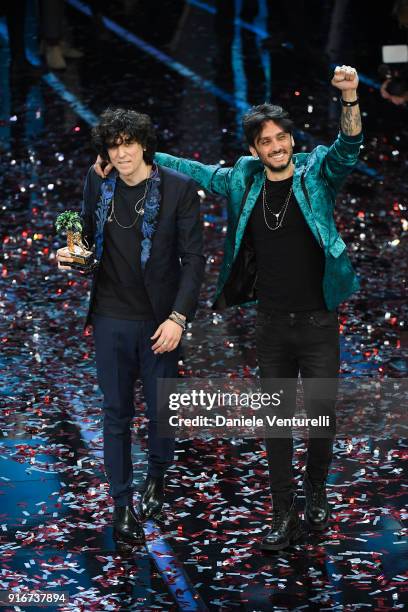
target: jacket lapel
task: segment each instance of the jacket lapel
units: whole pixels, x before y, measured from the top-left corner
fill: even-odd
[[[141,227],[142,238],[141,245],[141,263],[142,271],[144,271],[151,254],[152,241],[157,228],[158,217],[160,209],[161,195],[160,191],[161,177],[157,165],[154,165],[150,179],[150,183],[146,197]],[[100,262],[103,251],[104,226],[107,220],[109,210],[112,204],[118,173],[114,170],[103,180],[100,190],[100,197],[97,203],[95,211],[96,230],[95,233],[95,251],[96,259]]]
[[[233,259],[235,259],[238,253],[244,232],[250,216],[261,191],[264,178],[264,172],[262,171],[254,176],[253,182],[243,209],[239,218],[235,238],[235,242]]]
[[[295,161],[295,170],[293,178],[293,192],[301,210],[309,227],[317,241],[321,243],[319,232],[313,212],[305,194],[306,186],[304,181],[307,170],[307,164],[305,165],[296,164],[296,159],[294,155]]]
[[[160,189],[161,181],[161,177],[158,167],[155,163],[153,166],[148,189],[144,206],[144,213],[142,218],[141,233],[142,231],[141,254],[141,264],[142,272],[145,272],[146,266],[151,254],[152,243],[157,227],[161,201],[161,193]]]
[[[97,260],[100,261],[103,253],[103,238],[104,228],[108,215],[109,210],[113,200],[117,176],[117,171],[113,170],[108,177],[103,180],[100,190],[100,197],[97,203],[95,211],[96,230],[95,233],[95,255]]]
[[[260,171],[255,175],[252,186],[249,193],[242,212],[239,218],[236,233],[233,259],[235,260],[239,250],[244,232],[250,216],[261,191],[264,178],[264,172]],[[320,243],[319,232],[313,212],[308,203],[303,190],[301,178],[303,171],[308,171],[304,164],[296,163],[296,155],[294,155],[295,169],[293,177],[293,192],[307,223],[316,239]]]

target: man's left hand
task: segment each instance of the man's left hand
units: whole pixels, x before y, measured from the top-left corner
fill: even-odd
[[[154,354],[159,354],[172,351],[177,347],[180,341],[183,330],[181,326],[169,319],[168,319],[159,326],[154,334],[151,338],[152,340],[156,340],[152,347]]]
[[[357,72],[355,68],[348,66],[344,65],[342,66],[337,66],[335,69],[333,79],[331,80],[331,84],[342,91],[349,91],[356,90],[358,86],[359,81],[358,77]]]

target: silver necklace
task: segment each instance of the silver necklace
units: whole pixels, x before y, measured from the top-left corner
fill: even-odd
[[[262,198],[264,219],[266,225],[272,232],[280,228],[284,219],[293,190],[293,184],[290,188],[284,203],[282,207],[278,213],[275,213],[271,210],[266,201],[266,176],[263,185],[263,194]],[[266,208],[275,218],[275,227],[271,227],[268,222],[266,216]]]
[[[126,226],[122,225],[118,220],[115,214],[114,206],[115,202],[114,197],[112,200],[112,205],[110,214],[108,218],[108,222],[112,222],[113,220],[123,229],[129,229],[134,227],[140,217],[144,214],[144,210],[143,205],[146,197],[149,180],[150,177],[147,177],[146,182],[144,193],[142,197],[135,203],[134,209],[136,216],[134,220],[130,225]],[[140,209],[138,207],[140,203]]]

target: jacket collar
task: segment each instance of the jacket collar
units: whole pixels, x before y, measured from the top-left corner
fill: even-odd
[[[158,166],[153,163],[152,172],[149,179],[149,183],[145,201],[141,227],[142,236],[141,249],[141,262],[143,272],[150,257],[153,237],[156,232],[161,200],[161,192],[160,190],[161,178]],[[97,203],[95,212],[96,220],[95,245],[95,254],[98,261],[102,258],[104,238],[104,227],[107,220],[109,211],[112,205],[118,174],[117,170],[115,169],[102,181],[100,191],[100,197]]]
[[[309,226],[317,241],[319,242],[319,233],[313,213],[306,199],[301,182],[302,173],[307,170],[307,166],[311,156],[310,153],[299,153],[293,155],[295,167],[293,178],[293,192],[304,216]],[[250,216],[261,191],[264,179],[264,166],[258,161],[259,165],[256,172],[253,176],[253,182],[246,201],[238,221],[237,229],[235,235],[234,258],[237,256],[243,235]]]

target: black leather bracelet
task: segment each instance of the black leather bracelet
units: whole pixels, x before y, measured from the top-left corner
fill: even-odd
[[[357,99],[353,101],[348,101],[344,100],[341,96],[340,101],[341,99],[341,104],[346,107],[351,107],[359,104],[359,100],[358,96]]]

